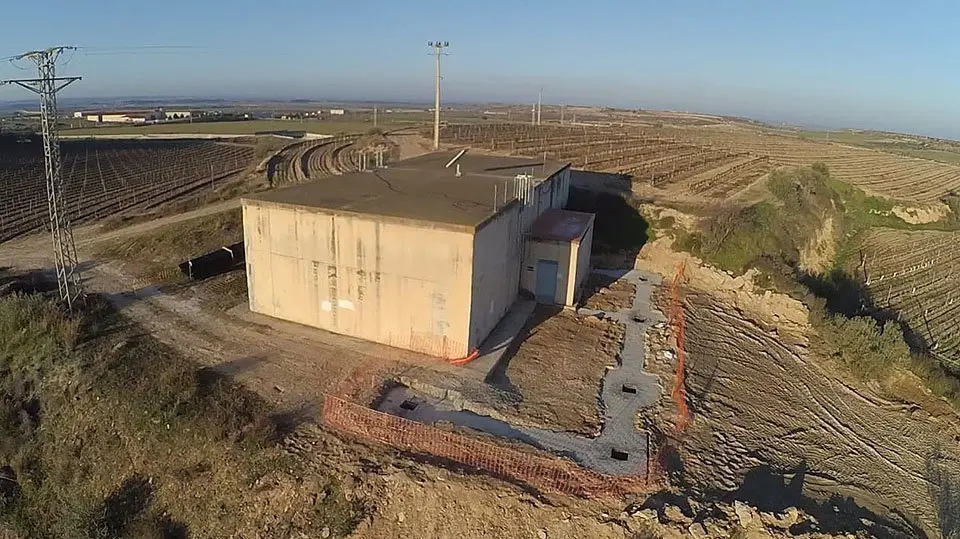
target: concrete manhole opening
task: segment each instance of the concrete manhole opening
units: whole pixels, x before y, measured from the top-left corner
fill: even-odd
[[[622,387],[622,392],[624,393],[633,394],[637,394],[638,390],[636,386],[632,384],[623,384]]]
[[[412,399],[407,399],[402,402],[399,406],[402,410],[412,411],[416,409],[419,404],[420,403]]]
[[[611,449],[611,453],[610,455],[612,459],[622,461],[628,461],[629,457],[629,452],[622,451],[615,449]]]

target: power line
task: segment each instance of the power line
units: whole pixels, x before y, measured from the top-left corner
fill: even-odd
[[[39,95],[44,153],[49,222],[53,242],[56,274],[60,297],[70,310],[83,296],[82,286],[72,228],[63,195],[62,165],[59,146],[57,105],[56,94],[66,86],[81,79],[80,77],[56,77],[56,64],[64,51],[75,51],[76,47],[59,46],[41,50],[29,51],[12,58],[16,60],[29,60],[37,65],[38,78],[0,80],[0,85],[15,84]]]
[[[194,50],[204,48],[196,45],[134,45],[132,46],[127,45],[123,46],[80,46],[75,48],[80,50],[93,51],[134,51],[157,50]]]

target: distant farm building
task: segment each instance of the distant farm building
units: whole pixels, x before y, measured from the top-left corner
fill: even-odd
[[[193,117],[193,112],[184,110],[170,111],[166,111],[162,108],[153,110],[141,110],[84,112],[80,111],[72,113],[74,118],[83,118],[90,122],[99,123],[145,123],[151,121],[157,121],[187,119]]]
[[[345,110],[343,109],[330,109],[329,111],[330,115],[339,116],[341,116],[345,114]]]
[[[593,215],[564,211],[570,187],[569,165],[537,159],[466,154],[452,163],[454,153],[441,152],[399,162],[388,168],[345,175],[333,181],[308,183],[246,198],[242,202],[250,310],[263,314],[393,346],[448,358],[465,357],[478,347],[518,298],[521,288],[529,289],[547,303],[571,304],[589,269]]]
[[[148,112],[105,112],[87,113],[85,117],[87,121],[98,123],[144,123],[154,118],[154,111]]]
[[[166,111],[161,109],[159,112],[163,116],[156,119],[167,120],[188,119],[192,117],[192,111],[174,110],[176,111]]]

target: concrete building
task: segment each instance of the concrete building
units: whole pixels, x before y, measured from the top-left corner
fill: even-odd
[[[123,111],[121,112],[103,112],[87,113],[86,118],[87,121],[99,123],[144,123],[155,118],[155,111]]]
[[[344,109],[330,109],[328,114],[332,115],[337,116],[337,115],[342,116],[346,113]]]
[[[590,270],[590,253],[592,246],[594,214],[553,209],[545,212],[533,225],[528,238],[521,281],[521,287],[535,296],[538,302],[574,306],[579,299],[579,292]]]
[[[447,358],[465,357],[478,347],[518,297],[527,235],[540,226],[534,255],[557,263],[555,298],[569,302],[571,287],[582,281],[582,262],[592,237],[592,220],[577,216],[580,234],[559,224],[573,217],[550,217],[554,225],[538,221],[541,215],[566,206],[570,183],[569,166],[564,163],[468,153],[457,158],[452,152],[439,152],[392,164],[389,168],[355,173],[247,197],[242,202],[250,310],[255,312],[377,342]],[[546,241],[565,241],[564,247],[549,253]],[[564,230],[557,240],[547,232]]]
[[[192,111],[180,110],[175,110],[171,111],[167,110],[161,110],[162,114],[162,118],[157,118],[160,119],[172,120],[181,119],[190,119],[193,115]]]

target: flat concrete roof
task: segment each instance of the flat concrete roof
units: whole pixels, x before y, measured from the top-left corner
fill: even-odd
[[[530,235],[531,239],[568,242],[581,239],[593,222],[595,214],[556,209],[551,209],[543,213],[532,225]]]
[[[504,205],[504,188],[517,175],[523,173],[531,174],[538,180],[546,179],[567,167],[568,163],[531,158],[500,156],[478,153],[470,150],[458,160],[462,176],[456,177],[456,163],[449,168],[443,168],[456,155],[456,151],[437,152],[397,162],[385,168],[336,176],[244,197],[244,201],[272,203],[356,214],[368,214],[475,228],[494,214],[495,192],[498,212]],[[506,203],[514,197],[506,196]]]

